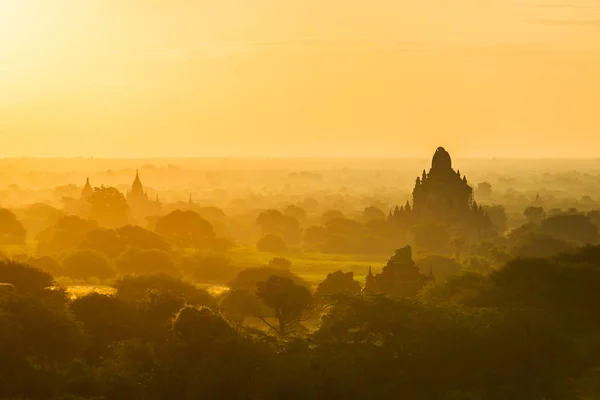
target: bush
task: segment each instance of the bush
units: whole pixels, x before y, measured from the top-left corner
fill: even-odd
[[[109,260],[102,254],[92,250],[82,250],[73,254],[64,260],[63,264],[66,276],[77,279],[86,279],[94,277],[100,279],[107,279],[114,278],[116,274]]]
[[[215,237],[215,233],[212,225],[197,213],[193,211],[188,211],[176,210],[169,214],[158,219],[156,223],[156,232],[168,242],[175,246],[183,248],[197,248],[202,246],[207,239],[211,239]]]
[[[28,265],[10,261],[0,262],[0,283],[9,283],[15,286],[20,292],[27,293],[40,293],[45,289],[54,285],[54,279],[49,273]]]
[[[282,253],[288,251],[287,245],[285,243],[280,237],[272,234],[268,234],[263,237],[258,241],[257,245],[257,249],[262,252]]]
[[[280,257],[276,257],[272,259],[268,262],[268,267],[273,268],[275,268],[290,269],[292,264],[291,261],[285,258]]]
[[[203,307],[186,306],[177,313],[172,322],[172,330],[175,337],[187,344],[203,346],[209,346],[215,341],[223,339],[234,335],[234,331],[220,315],[216,314],[209,308]]]
[[[77,318],[83,325],[91,340],[89,347],[86,352],[87,359],[93,362],[109,354],[109,348],[112,343],[128,339],[133,336],[137,327],[132,308],[126,303],[116,297],[97,293],[91,293],[74,300],[70,307]]]
[[[113,286],[116,290],[117,297],[126,301],[139,301],[146,298],[148,291],[153,291],[174,294],[172,295],[184,298],[190,304],[207,306],[211,307],[216,305],[215,299],[204,289],[197,288],[192,284],[166,274],[161,274],[157,275],[128,275],[118,280]]]
[[[20,245],[25,243],[26,235],[25,229],[22,224],[11,211],[1,208],[0,209],[0,245]]]
[[[354,276],[353,272],[349,272],[345,273],[341,271],[336,271],[336,272],[328,274],[325,280],[318,285],[315,294],[316,297],[332,295],[339,293],[360,293],[362,289],[358,281],[354,280]]]
[[[50,273],[52,276],[57,277],[65,276],[64,268],[59,261],[52,257],[48,256],[44,256],[39,258],[30,258],[27,262],[27,264],[46,272]]]
[[[176,274],[178,271],[170,254],[164,251],[155,249],[149,250],[141,250],[136,248],[132,248],[128,250],[115,260],[115,264],[119,273],[124,274],[150,274],[163,273]]]
[[[228,285],[232,290],[237,289],[245,289],[252,293],[255,293],[257,283],[268,280],[271,276],[275,276],[292,279],[293,283],[309,287],[308,283],[298,276],[286,269],[265,267],[260,267],[256,268],[251,268],[240,271],[236,278]]]
[[[196,266],[192,272],[192,276],[196,279],[203,281],[226,282],[234,278],[239,271],[239,269],[235,268],[229,258],[219,255],[212,255],[210,256],[206,256],[197,261]]]

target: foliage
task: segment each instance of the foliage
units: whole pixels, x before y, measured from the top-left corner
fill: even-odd
[[[90,219],[97,221],[101,226],[114,227],[122,226],[127,224],[129,219],[129,207],[124,195],[117,189],[113,187],[107,187],[104,186],[95,188],[93,193],[88,200],[90,204]]]
[[[264,315],[264,307],[256,295],[252,292],[246,289],[233,289],[228,292],[219,305],[224,314],[230,319],[236,322],[237,324],[242,325],[247,317],[252,316]]]
[[[75,216],[66,216],[57,220],[56,224],[39,233],[36,238],[38,242],[38,252],[43,255],[46,255],[68,251],[76,249],[80,246],[87,234],[97,228],[97,224],[91,221],[85,220]]]
[[[197,213],[189,210],[176,210],[165,216],[158,219],[156,223],[156,233],[163,237],[168,243],[181,248],[197,248],[202,246],[203,242],[215,236],[214,230],[211,224]]]
[[[116,274],[109,260],[102,254],[92,250],[81,250],[66,258],[63,262],[64,270],[66,276],[78,279],[86,279],[93,277],[100,279],[107,279],[114,278]]]
[[[149,274],[162,273],[177,274],[177,269],[171,255],[165,251],[156,249],[144,250],[136,248],[129,248],[114,261],[118,272],[122,274]]]
[[[260,239],[257,244],[257,249],[262,252],[281,253],[288,251],[288,248],[286,244],[280,237],[273,234],[267,234]]]
[[[219,255],[209,255],[200,257],[199,257],[192,270],[190,271],[193,277],[199,281],[208,282],[226,282],[234,278],[239,271],[239,269],[234,266],[231,259],[225,256]]]
[[[172,331],[176,338],[196,347],[202,347],[211,346],[214,341],[234,335],[234,331],[221,316],[214,313],[211,309],[204,307],[185,306],[174,316],[172,324]]]
[[[546,214],[543,208],[538,206],[528,206],[524,211],[524,216],[527,218],[529,222],[539,225]]]
[[[26,232],[23,225],[12,212],[4,208],[0,208],[0,245],[21,245],[25,243],[26,237]]]
[[[285,336],[298,328],[302,315],[312,303],[312,296],[309,290],[303,285],[297,285],[291,278],[284,278],[277,276],[271,276],[268,280],[257,284],[257,289],[256,293],[258,297],[265,305],[273,310],[274,316],[278,323],[276,327],[266,323],[281,336]],[[263,316],[263,321],[266,321]]]
[[[55,284],[54,283],[54,279],[49,273],[37,268],[24,264],[13,261],[2,261],[0,264],[0,282],[5,283],[9,283],[15,286],[19,292],[34,294],[39,293]]]
[[[565,241],[544,233],[530,233],[520,237],[518,241],[512,246],[511,251],[514,258],[535,258],[552,257],[564,252],[566,252],[574,249],[573,245]]]
[[[286,269],[266,267],[259,267],[255,268],[250,268],[240,271],[234,280],[228,284],[232,290],[237,289],[245,289],[252,293],[256,292],[256,286],[259,282],[268,280],[269,277],[274,276],[279,276],[279,277],[292,279],[297,284],[307,286],[308,285],[303,279]]]
[[[31,258],[27,260],[27,264],[39,269],[48,273],[54,277],[58,277],[65,276],[64,268],[62,264],[54,258],[49,256],[44,256],[37,258]]]
[[[80,245],[81,248],[94,250],[102,253],[110,258],[115,258],[121,254],[126,250],[132,248],[147,250],[154,249],[167,251],[171,248],[162,238],[155,233],[142,228],[138,226],[128,225],[115,229],[100,229],[94,230],[88,233]]]
[[[116,290],[116,297],[127,301],[134,302],[146,298],[147,292],[150,290],[158,292],[169,293],[175,296],[180,297],[190,304],[195,305],[199,305],[212,307],[216,304],[215,300],[206,290],[198,288],[191,284],[178,278],[163,274],[157,275],[128,275],[116,281],[113,286]]]
[[[295,245],[300,243],[301,235],[301,229],[298,220],[292,216],[283,214],[279,211],[270,209],[262,212],[258,216],[256,221],[261,228],[262,233],[264,237],[276,236],[281,238],[288,244]]]
[[[549,217],[541,222],[541,226],[543,231],[565,241],[574,241],[583,244],[595,244],[599,238],[598,229],[591,221],[589,217],[579,213],[577,214],[562,214]]]
[[[274,268],[290,269],[292,264],[291,261],[285,258],[279,257],[273,257],[269,262],[267,266],[267,267]]]
[[[85,296],[75,299],[70,306],[71,309],[76,317],[83,325],[83,327],[89,336],[90,342],[86,350],[85,355],[88,362],[95,363],[110,354],[110,347],[113,343],[131,338],[135,335],[137,328],[136,324],[135,311],[130,305],[115,297],[103,294],[93,292]]]
[[[328,274],[325,280],[319,284],[315,292],[315,297],[329,296],[340,293],[359,293],[362,289],[359,283],[354,278],[354,274],[350,272],[345,273],[341,271],[336,271],[336,272]]]

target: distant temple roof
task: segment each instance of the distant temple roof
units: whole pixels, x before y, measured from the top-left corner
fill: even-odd
[[[86,183],[82,191],[81,195],[81,199],[83,200],[87,199],[91,196],[93,195],[93,189],[90,183],[89,176],[86,181]]]
[[[451,158],[448,152],[442,147],[438,147],[433,155],[431,168],[437,170],[448,170],[452,169],[452,163]]]

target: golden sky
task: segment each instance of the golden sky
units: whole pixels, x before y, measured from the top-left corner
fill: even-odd
[[[596,0],[302,0],[0,0],[0,156],[93,156],[102,157],[211,156],[428,156],[440,144],[457,156],[538,157],[548,156],[595,157],[600,153],[600,30],[600,3]]]

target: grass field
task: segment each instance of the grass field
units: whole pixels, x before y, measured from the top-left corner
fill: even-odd
[[[275,257],[283,257],[292,262],[291,271],[299,276],[315,287],[330,273],[340,270],[354,273],[354,278],[363,285],[369,266],[372,266],[374,273],[378,273],[388,260],[389,256],[379,255],[338,255],[314,253],[295,252],[279,255],[259,252],[253,248],[238,247],[228,255],[232,260],[234,265],[242,269],[266,265]],[[65,287],[73,298],[79,297],[94,291],[107,294],[114,293],[111,282],[93,282],[87,283],[73,282],[67,279],[58,279],[58,284]],[[220,284],[207,284],[197,283],[199,287],[205,288],[214,295],[219,295],[228,290],[227,286]]]
[[[355,275],[355,279],[364,284],[365,277],[368,271],[369,266],[373,266],[373,272],[379,272],[389,258],[389,256],[381,255],[347,255],[295,252],[277,256],[287,258],[292,264],[291,271],[298,275],[311,284],[315,285],[324,280],[327,274],[340,270],[347,272],[353,272]],[[252,248],[245,248],[239,247],[229,255],[237,266],[248,267],[260,265],[265,265],[275,256],[272,254],[259,252]]]

